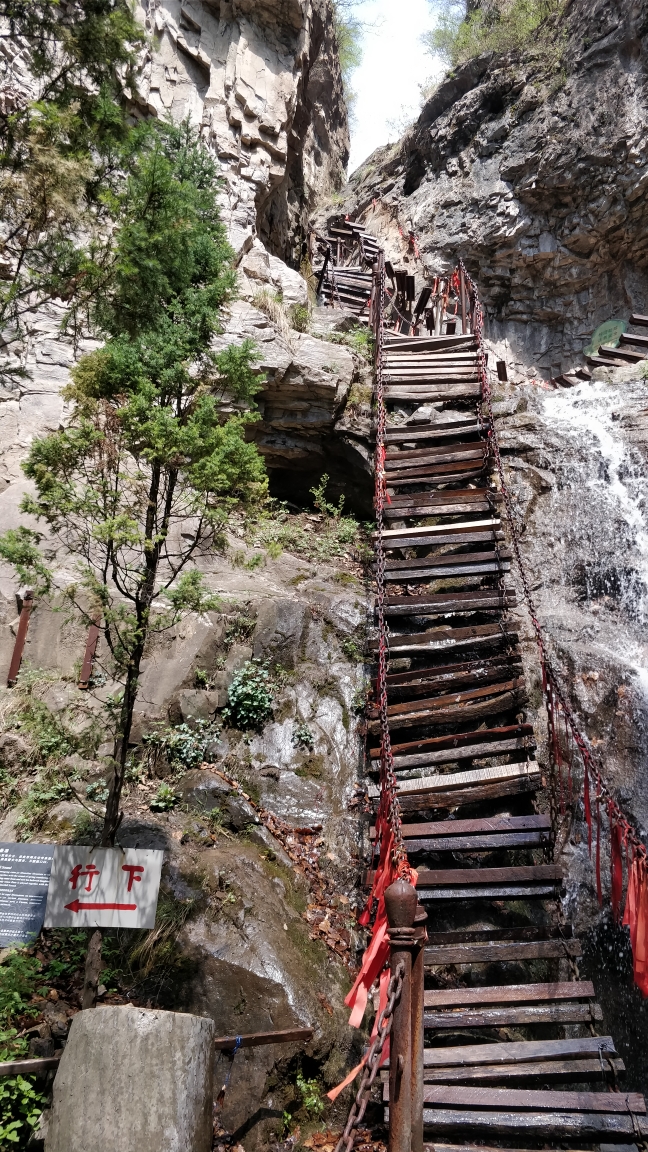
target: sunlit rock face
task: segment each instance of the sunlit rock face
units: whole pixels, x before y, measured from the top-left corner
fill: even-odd
[[[599,322],[645,308],[648,293],[646,266],[648,227],[645,201],[648,184],[648,155],[646,151],[648,7],[638,0],[572,0],[560,21],[557,45],[543,64],[532,52],[475,58],[444,79],[400,142],[378,150],[356,172],[338,212],[365,210],[369,229],[381,234],[397,261],[407,254],[412,264],[435,273],[452,268],[459,254],[478,281],[489,318],[489,330],[514,372],[549,377],[571,367]],[[398,228],[415,230],[422,259],[420,265],[404,244]]]
[[[152,50],[143,63],[137,100],[151,114],[191,119],[222,164],[224,216],[235,250],[247,249],[257,233],[272,254],[299,264],[302,230],[318,197],[340,187],[348,157],[348,126],[329,0],[266,0],[265,4],[240,0],[148,0],[142,7],[147,30],[154,36]]]

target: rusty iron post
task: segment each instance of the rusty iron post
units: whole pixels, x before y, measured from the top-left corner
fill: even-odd
[[[411,1152],[412,1118],[411,1082],[412,1078],[411,976],[412,972],[412,956],[417,930],[414,926],[417,904],[416,890],[406,881],[400,878],[387,888],[385,895],[385,904],[390,942],[390,964],[392,976],[402,966],[402,989],[399,1001],[395,1004],[390,1043],[389,1101],[389,1133],[388,1152]]]
[[[462,333],[464,336],[467,332],[467,312],[466,301],[465,278],[463,268],[460,267],[459,277],[460,279],[460,307],[461,313]]]
[[[21,664],[28,628],[30,615],[33,605],[33,590],[26,590],[23,599],[12,657],[7,679],[7,686],[12,687],[17,679]]]
[[[84,657],[83,663],[78,684],[79,689],[87,689],[92,675],[93,664],[98,640],[100,633],[100,618],[95,618],[89,627]]]
[[[423,1111],[424,1107],[424,947],[427,940],[426,924],[427,914],[421,904],[417,904],[414,926],[416,935],[412,954],[411,1033],[411,1152],[423,1152],[424,1140]]]

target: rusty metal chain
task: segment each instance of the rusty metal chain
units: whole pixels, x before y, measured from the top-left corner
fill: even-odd
[[[590,773],[596,778],[597,797],[610,802],[614,807],[626,841],[645,860],[647,856],[646,847],[638,832],[625,817],[602,775],[601,766],[578,727],[566,693],[550,661],[523,560],[519,540],[519,529],[504,471],[492,408],[492,395],[487,371],[483,341],[483,312],[476,285],[460,259],[459,267],[465,278],[466,284],[473,297],[474,334],[478,344],[478,368],[481,385],[481,395],[478,407],[478,419],[486,433],[490,449],[494,457],[502,491],[514,554],[527,608],[538,646],[543,675],[543,692],[547,715],[551,769],[557,768],[554,762],[557,736],[554,713],[557,704],[581,758],[586,776]],[[560,774],[558,770],[551,778],[554,786],[559,784]],[[483,405],[488,417],[484,419]]]
[[[384,252],[380,251],[376,276],[376,339],[375,384],[376,414],[375,491],[376,536],[375,541],[376,571],[376,612],[378,635],[377,701],[379,713],[381,748],[381,789],[387,797],[388,807],[387,817],[393,834],[393,856],[396,866],[407,865],[407,857],[402,835],[400,807],[397,796],[397,782],[394,769],[388,718],[388,700],[386,682],[388,650],[388,636],[384,611],[385,589],[385,553],[383,537],[384,524],[383,517],[386,487],[385,454],[386,409],[384,399],[384,369],[383,365],[385,294],[385,267]]]
[[[335,1152],[353,1152],[357,1129],[362,1121],[369,1101],[372,1087],[380,1067],[384,1046],[392,1026],[394,1009],[399,1000],[402,991],[405,966],[401,961],[391,976],[387,991],[387,1002],[378,1019],[377,1030],[368,1052],[362,1077],[359,1087],[349,1112],[345,1129],[336,1146]]]

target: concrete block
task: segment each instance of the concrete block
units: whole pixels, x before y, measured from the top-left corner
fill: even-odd
[[[210,1152],[212,1145],[213,1068],[215,1027],[212,1020],[198,1016],[125,1006],[96,1008],[76,1014],[54,1084],[52,1108],[45,1140],[45,1152],[195,1152]]]

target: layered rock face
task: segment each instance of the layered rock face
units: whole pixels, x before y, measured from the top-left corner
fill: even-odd
[[[330,0],[187,0],[144,0],[143,17],[154,38],[153,52],[143,64],[137,99],[149,113],[181,119],[188,115],[221,161],[225,181],[224,216],[235,250],[248,247],[257,233],[274,255],[299,264],[301,233],[317,198],[341,185],[348,157],[348,129]]]
[[[648,175],[645,129],[648,101],[646,54],[648,50],[648,5],[640,0],[570,0],[556,30],[556,46],[543,58],[531,53],[498,57],[488,55],[473,59],[442,81],[401,143],[378,150],[353,176],[341,211],[364,209],[370,229],[381,232],[398,260],[405,253],[397,225],[415,230],[424,266],[434,274],[452,267],[460,254],[478,282],[489,318],[489,331],[518,375],[550,377],[572,366],[599,322],[644,308],[648,290],[646,267],[648,231],[645,203]]]

